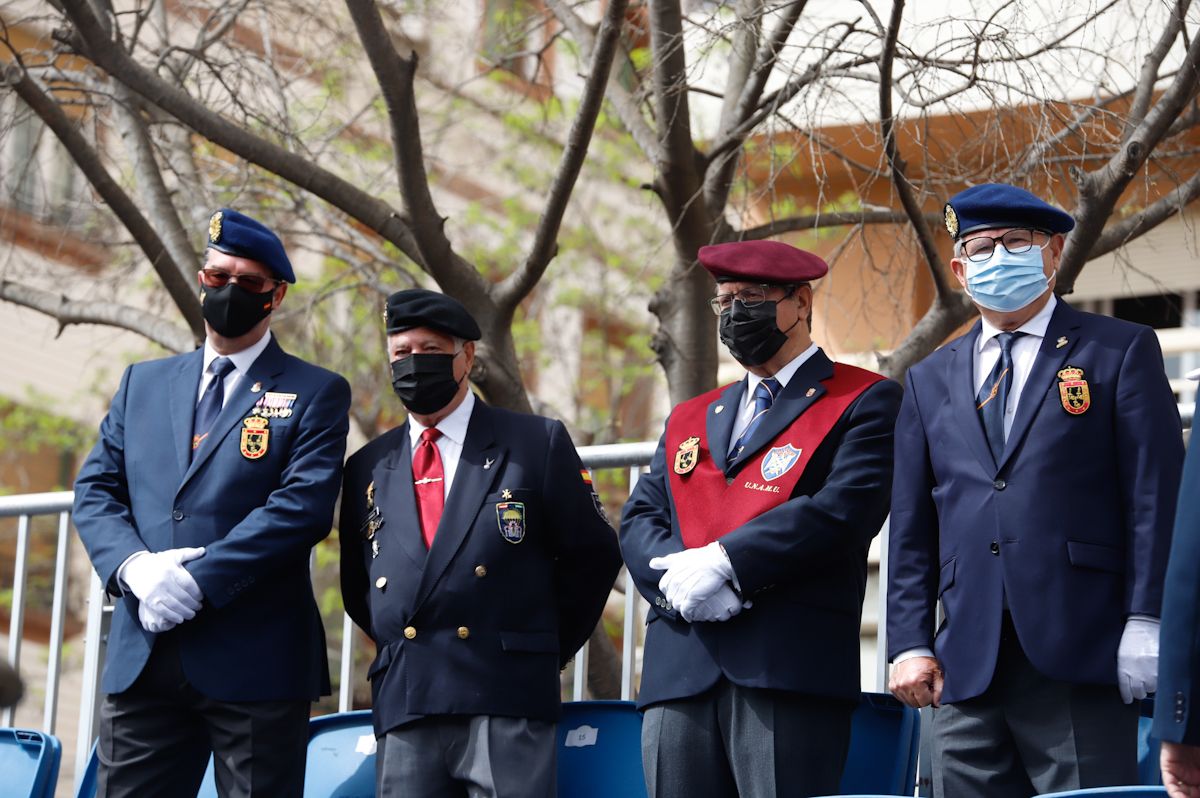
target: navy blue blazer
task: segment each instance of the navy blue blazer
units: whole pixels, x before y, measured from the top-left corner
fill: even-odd
[[[559,421],[493,408],[477,400],[471,414],[463,449],[432,547],[425,549],[416,512],[407,423],[374,439],[349,459],[344,478],[339,527],[343,600],[349,616],[377,642],[377,655],[367,674],[372,684],[375,732],[379,735],[422,716],[454,714],[523,717],[552,721],[560,714],[559,670],[588,638],[599,619],[620,565],[616,540],[564,426]],[[381,523],[373,534],[379,556],[372,551],[371,518]]]
[[[1193,414],[1192,431],[1185,462],[1163,595],[1163,608],[1160,632],[1159,676],[1153,734],[1163,740],[1194,745],[1200,744],[1200,721],[1193,711],[1200,679],[1200,579],[1196,573],[1200,564],[1200,439],[1195,430],[1197,417]]]
[[[308,563],[310,549],[330,532],[348,431],[349,386],[342,377],[286,354],[273,339],[229,396],[215,426],[189,463],[193,420],[203,361],[203,350],[130,366],[124,373],[95,445],[75,480],[74,522],[97,572],[111,593],[119,593],[115,571],[135,551],[204,546],[205,556],[186,565],[204,594],[204,605],[196,617],[176,628],[184,672],[196,690],[219,701],[310,700],[330,691],[323,629],[311,586]],[[138,600],[130,593],[118,599],[109,637],[102,689],[117,694],[128,688],[142,671],[157,636],[143,630],[137,618]],[[255,460],[241,454],[242,422],[267,391],[296,394],[291,417],[269,419],[266,454]]]
[[[870,387],[852,403],[812,455],[789,500],[721,537],[744,596],[754,604],[726,622],[686,623],[666,601],[658,586],[663,572],[649,569],[649,559],[684,549],[674,504],[687,498],[672,495],[668,483],[669,455],[661,439],[648,473],[639,480],[626,505],[620,531],[622,554],[639,592],[650,602],[639,706],[699,695],[723,678],[743,686],[791,691],[854,701],[860,697],[859,633],[866,580],[868,547],[887,516],[892,472],[893,431],[902,391],[898,383],[886,379]],[[736,462],[717,464],[733,477],[751,455],[767,444],[826,392],[820,382],[833,376],[833,364],[820,350],[796,371]],[[746,379],[727,388],[708,408],[706,431],[717,459],[727,450],[736,413],[714,411],[717,406],[740,407]]]
[[[1001,462],[994,462],[975,406],[973,359],[981,324],[912,367],[897,427],[889,558],[888,657],[919,646],[933,647],[945,673],[942,701],[952,703],[981,695],[991,682],[998,652],[1004,596],[1026,655],[1042,675],[1073,683],[1115,684],[1117,646],[1129,614],[1159,615],[1174,505],[1183,454],[1179,415],[1168,384],[1156,335],[1147,327],[1075,310],[1059,299],[1021,397]],[[1083,370],[1090,394],[1090,407],[1076,416],[1065,411],[1056,374],[1070,364]],[[934,612],[940,598],[945,619],[935,637]]]

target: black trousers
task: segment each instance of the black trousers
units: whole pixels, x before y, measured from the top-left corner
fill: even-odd
[[[158,637],[144,671],[126,692],[106,695],[100,709],[98,798],[195,798],[211,753],[218,793],[223,798],[302,798],[308,734],[309,701],[226,702],[213,700],[196,691],[184,677],[175,636],[169,632]]]

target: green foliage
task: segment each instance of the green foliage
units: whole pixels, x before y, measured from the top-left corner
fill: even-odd
[[[92,430],[74,421],[46,410],[60,403],[61,399],[30,389],[25,402],[17,402],[0,396],[0,451],[6,453],[43,454],[47,451],[73,453],[81,452],[89,445],[94,434]]]

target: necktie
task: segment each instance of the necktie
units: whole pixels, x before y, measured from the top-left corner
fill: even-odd
[[[1012,346],[1015,339],[1024,333],[1003,332],[997,335],[997,340],[1001,348],[1001,354],[993,368],[984,381],[977,396],[977,408],[994,458],[998,463],[1005,448],[1004,418],[1012,383]]]
[[[742,451],[760,424],[761,420],[772,405],[780,390],[780,383],[774,378],[768,378],[761,381],[756,388],[754,394],[754,414],[748,425],[733,447],[731,454],[733,458],[739,457]]]
[[[212,376],[196,408],[194,419],[192,447],[193,455],[207,436],[219,415],[224,403],[224,379],[235,367],[228,357],[218,357],[212,361],[208,369]]]
[[[418,512],[423,538],[427,548],[432,545],[444,507],[444,474],[442,461],[436,441],[443,434],[437,428],[428,428],[421,433],[420,440],[413,457],[412,466]]]

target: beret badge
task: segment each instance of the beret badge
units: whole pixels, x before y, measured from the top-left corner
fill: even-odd
[[[223,213],[221,211],[217,211],[210,217],[208,234],[210,242],[215,244],[219,242],[221,237]]]
[[[947,203],[944,208],[944,221],[946,229],[952,238],[957,237],[959,230],[959,222],[957,214],[951,205]]]

